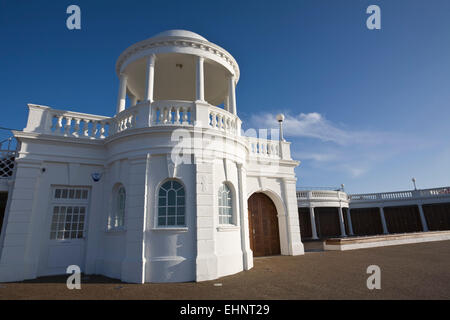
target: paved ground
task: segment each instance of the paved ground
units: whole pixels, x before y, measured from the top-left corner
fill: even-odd
[[[339,252],[320,252],[320,243],[309,243],[305,246],[308,251],[304,256],[283,256],[256,258],[252,270],[212,281],[197,283],[159,284],[126,284],[116,280],[98,276],[90,276],[83,278],[81,290],[68,290],[65,285],[66,277],[49,277],[18,283],[0,283],[0,299],[184,299],[450,299],[450,241],[434,242]],[[368,290],[366,286],[367,277],[366,268],[374,263],[381,268],[381,290]]]

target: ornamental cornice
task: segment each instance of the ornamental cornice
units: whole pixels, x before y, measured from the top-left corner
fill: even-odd
[[[211,53],[224,60],[230,65],[231,65],[235,73],[236,81],[239,79],[240,71],[236,60],[224,49],[217,45],[213,44],[213,43],[195,39],[178,37],[174,39],[172,36],[167,38],[147,39],[133,45],[126,49],[119,57],[116,64],[116,74],[120,74],[121,68],[125,61],[135,54],[141,51],[153,48],[164,47],[189,47],[199,49]]]

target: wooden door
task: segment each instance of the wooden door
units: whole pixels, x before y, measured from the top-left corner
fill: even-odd
[[[439,204],[429,204],[423,205],[424,214],[426,219],[427,224],[430,231],[445,230],[450,230],[450,203],[443,203]]]
[[[281,253],[277,212],[275,205],[269,197],[262,193],[254,193],[248,200],[249,225],[250,241],[250,246],[255,257],[261,256],[276,255]]]
[[[301,238],[304,239],[308,239],[312,237],[312,229],[310,215],[310,211],[308,207],[300,207],[298,208]]]
[[[423,231],[418,206],[414,205],[415,206],[407,206],[385,207],[384,211],[387,227],[389,233],[399,233],[418,232]]]
[[[351,217],[354,235],[362,236],[369,235],[376,235],[383,234],[382,221],[381,223],[380,209],[376,207],[372,208],[355,208],[351,209],[350,213]]]
[[[315,217],[317,232],[319,238],[323,238],[340,237],[340,230],[339,213],[337,207],[317,207],[313,210],[315,210]]]

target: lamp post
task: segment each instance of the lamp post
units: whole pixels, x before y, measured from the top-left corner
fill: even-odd
[[[279,137],[280,141],[285,141],[283,135],[283,133],[282,124],[285,118],[286,117],[282,114],[278,114],[276,117],[276,118],[279,123]]]
[[[414,186],[414,190],[417,190],[416,183],[416,179],[414,177],[410,180],[412,180]]]

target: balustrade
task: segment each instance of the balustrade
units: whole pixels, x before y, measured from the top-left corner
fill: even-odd
[[[49,118],[50,120],[45,132],[63,136],[69,136],[79,138],[102,139],[108,136],[110,127],[113,122],[111,118],[87,115],[86,114],[74,113],[49,109]]]
[[[156,101],[152,106],[152,120],[153,118],[152,125],[193,125],[192,113],[193,115],[193,103],[189,102],[177,101]]]
[[[280,142],[278,141],[272,140],[260,139],[252,137],[247,137],[249,145],[249,151],[252,156],[274,157],[278,157],[280,156],[279,147]]]

